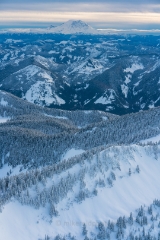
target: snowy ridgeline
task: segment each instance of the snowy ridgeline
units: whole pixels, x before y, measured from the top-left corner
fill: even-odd
[[[9,176],[0,180],[1,207],[0,224],[2,228],[1,233],[4,239],[11,240],[15,234],[17,240],[26,239],[58,239],[95,239],[154,239],[159,239],[159,223],[160,219],[159,212],[160,201],[153,201],[160,198],[159,187],[160,181],[159,177],[160,159],[160,147],[157,143],[148,145],[138,144],[138,145],[106,147],[101,147],[88,151],[76,156],[76,150],[68,152],[64,157],[73,157],[66,160],[62,160],[59,164],[50,166],[13,176]],[[77,153],[83,152],[79,149]]]

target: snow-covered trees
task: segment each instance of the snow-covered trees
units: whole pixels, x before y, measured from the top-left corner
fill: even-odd
[[[101,240],[105,240],[106,238],[106,230],[104,224],[101,222],[99,222],[98,225],[98,233],[97,238]]]
[[[114,117],[107,121],[101,121],[103,113],[96,112],[92,112],[86,115],[84,111],[67,112],[55,109],[46,109],[38,107],[28,103],[19,103],[19,101],[14,99],[14,101],[18,109],[18,113],[14,119],[1,125],[0,128],[0,159],[4,158],[4,163],[7,163],[14,167],[22,163],[25,168],[35,168],[59,162],[63,153],[68,149],[74,147],[86,150],[104,145],[125,144],[136,143],[143,139],[148,138],[160,133],[159,126],[160,109],[158,108],[150,110],[146,112],[141,112],[120,117],[121,118]],[[154,147],[154,155],[157,160],[158,152],[157,145],[153,143]],[[86,123],[87,127],[79,129],[75,126],[81,126],[83,119]],[[10,108],[11,115],[13,115],[14,108]],[[9,157],[5,157],[8,152],[10,152]],[[130,130],[134,128],[134,132]],[[24,105],[22,108],[20,104]],[[108,159],[105,155],[104,158]],[[66,117],[64,119],[60,117]],[[0,165],[2,164],[0,160]]]

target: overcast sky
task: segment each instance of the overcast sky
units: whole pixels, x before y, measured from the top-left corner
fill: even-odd
[[[50,24],[57,25],[62,22],[72,19],[80,19],[87,22],[92,26],[98,28],[119,28],[123,29],[128,28],[132,28],[149,29],[154,28],[160,29],[160,0],[99,0],[99,2],[92,0],[86,0],[82,1],[78,0],[71,0],[67,1],[63,0],[19,0],[0,0],[0,25],[5,27],[6,26],[24,27],[28,26],[32,27],[49,26]]]

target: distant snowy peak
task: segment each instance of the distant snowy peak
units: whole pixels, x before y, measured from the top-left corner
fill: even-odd
[[[93,28],[86,23],[80,20],[70,20],[58,26],[51,25],[47,28],[36,28],[32,29],[28,28],[20,28],[8,29],[0,30],[0,34],[7,33],[39,33],[43,34],[44,33],[67,34],[102,34],[102,31],[98,31],[98,30]]]
[[[97,30],[93,28],[84,22],[80,20],[70,20],[66,22],[61,25],[54,28],[51,28],[52,32],[56,33],[69,34],[93,34],[97,33]]]

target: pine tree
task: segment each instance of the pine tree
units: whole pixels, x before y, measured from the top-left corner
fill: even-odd
[[[97,192],[98,193],[96,188],[95,190],[94,188],[93,193],[96,197],[97,196]]]
[[[143,216],[143,224],[146,225],[148,224],[147,216]]]
[[[142,205],[140,209],[139,208],[138,216],[143,217],[144,211]]]
[[[85,237],[87,234],[86,224],[84,223],[82,227],[82,233]]]
[[[142,236],[145,237],[145,230],[143,226],[143,229]]]
[[[85,240],[89,240],[89,239],[86,235],[84,239]]]
[[[114,180],[116,180],[116,177],[114,172],[111,172],[111,178]]]
[[[45,238],[45,240],[49,240],[50,239],[48,235],[46,235]]]
[[[113,185],[112,180],[109,178],[107,178],[108,183],[112,188]]]
[[[123,228],[126,228],[126,220],[124,215],[123,220]]]
[[[140,223],[140,219],[138,215],[137,214],[136,221],[139,225]]]
[[[113,233],[114,231],[114,225],[113,221],[110,225],[110,229]]]
[[[53,239],[56,240],[61,240],[61,238],[59,234]]]
[[[58,216],[58,212],[55,208],[53,203],[51,203],[50,206],[50,214],[51,218],[54,216]]]
[[[140,173],[139,165],[137,165],[136,169],[137,173]]]
[[[98,227],[99,232],[97,236],[100,240],[105,240],[106,234],[104,224],[101,222],[99,222]]]
[[[149,208],[148,206],[148,212],[151,216],[152,214],[152,206],[151,204]]]
[[[109,219],[107,228],[110,230],[111,226],[111,223]]]
[[[129,220],[129,224],[132,225],[133,225],[133,217],[131,212],[130,215],[130,216],[128,220]]]
[[[132,232],[130,232],[129,237],[130,240],[134,240],[134,237]]]

